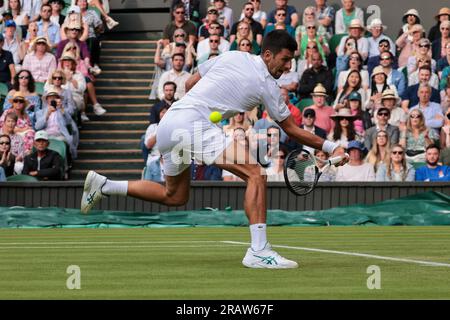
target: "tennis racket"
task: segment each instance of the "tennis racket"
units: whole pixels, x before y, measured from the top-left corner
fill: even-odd
[[[308,194],[313,191],[316,186],[321,175],[325,171],[331,166],[340,162],[345,158],[341,156],[334,157],[324,161],[316,157],[306,150],[302,149],[297,149],[290,152],[287,157],[284,166],[284,175],[285,181],[290,191],[297,195],[303,196]],[[322,167],[318,166],[318,162],[324,165]]]

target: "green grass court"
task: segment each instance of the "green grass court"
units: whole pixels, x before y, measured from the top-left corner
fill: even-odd
[[[0,229],[0,299],[450,299],[450,235],[448,227],[269,227],[268,232],[269,239],[279,253],[300,263],[300,268],[295,270],[253,270],[244,268],[241,263],[248,245],[226,243],[221,241],[249,242],[249,230],[245,227],[214,228],[210,227],[194,228],[139,228],[117,229]],[[81,290],[70,290],[65,287],[69,276],[66,272],[68,265],[78,265],[81,270]],[[369,290],[366,285],[369,275],[366,271],[371,264],[381,268],[381,290]],[[380,259],[373,256],[389,257],[406,261]],[[303,248],[329,250],[324,252],[318,251],[306,251]],[[368,254],[368,257],[343,254],[349,252],[355,254]],[[440,262],[442,266],[431,266]],[[429,264],[419,264],[419,260]]]

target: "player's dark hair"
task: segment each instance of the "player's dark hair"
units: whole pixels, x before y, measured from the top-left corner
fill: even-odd
[[[275,55],[284,49],[288,49],[289,51],[294,52],[297,50],[297,44],[294,38],[292,38],[288,32],[284,30],[273,30],[267,34],[263,41],[262,46],[262,55],[267,49]]]

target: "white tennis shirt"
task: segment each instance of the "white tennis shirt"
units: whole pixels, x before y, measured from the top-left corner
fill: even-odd
[[[283,121],[291,114],[281,95],[280,90],[275,80],[269,73],[267,67],[260,56],[252,55],[248,53],[236,51],[230,51],[222,54],[201,64],[198,69],[201,78],[197,84],[182,98],[171,106],[171,110],[194,108],[199,111],[208,119],[211,112],[216,111],[220,112],[225,120],[238,113],[248,111],[261,104],[264,105],[271,118],[277,121]]]

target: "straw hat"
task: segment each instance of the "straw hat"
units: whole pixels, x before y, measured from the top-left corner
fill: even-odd
[[[384,29],[382,30],[387,30],[387,26],[385,25],[383,25],[382,20],[378,18],[376,18],[372,20],[370,24],[367,28],[369,30],[370,30],[375,27],[381,27]]]
[[[8,100],[9,102],[9,103],[13,104],[13,101],[17,99],[25,102],[25,106],[26,108],[29,104],[29,103],[26,99],[24,95],[24,94],[19,91],[16,91],[13,96],[13,97]]]
[[[384,70],[382,66],[378,66],[374,68],[372,73],[372,77],[371,75],[372,79],[375,75],[380,74],[384,74],[385,76],[386,77],[387,77],[386,72],[385,74]]]
[[[440,9],[439,12],[435,17],[436,20],[439,21],[441,15],[448,15],[450,18],[450,8],[446,7],[444,7]]]
[[[415,9],[410,9],[406,12],[405,12],[402,19],[403,23],[406,23],[407,19],[407,18],[409,15],[413,15],[416,16],[417,22],[418,23],[420,23],[420,17],[418,11]]]
[[[68,51],[64,52],[64,53],[60,59],[61,61],[66,60],[70,60],[76,63],[77,61],[75,56],[72,52]]]
[[[46,45],[47,51],[48,52],[51,50],[50,46],[46,38],[47,37],[40,36],[42,37],[37,37],[33,42],[31,47],[33,52],[34,50],[35,52],[36,46],[38,43],[42,43]]]
[[[363,24],[360,19],[352,19],[349,26],[348,25],[348,29],[354,28],[358,28],[362,30],[363,31],[365,31],[365,28]]]
[[[395,91],[391,89],[387,89],[383,91],[381,101],[390,99],[394,99],[397,101],[394,103],[398,104],[400,102],[400,98],[396,95]]]
[[[52,96],[56,96],[61,97],[61,96],[58,91],[56,91],[53,87],[53,86],[44,94],[43,98],[44,100],[48,97]]]
[[[315,87],[312,93],[311,92],[311,96],[322,96],[326,97],[328,96],[327,93],[326,88],[320,83],[318,83]]]
[[[332,115],[329,117],[333,118],[337,118],[335,119],[342,118],[355,118],[356,116],[351,114],[351,112],[350,108],[342,108],[340,109]]]

